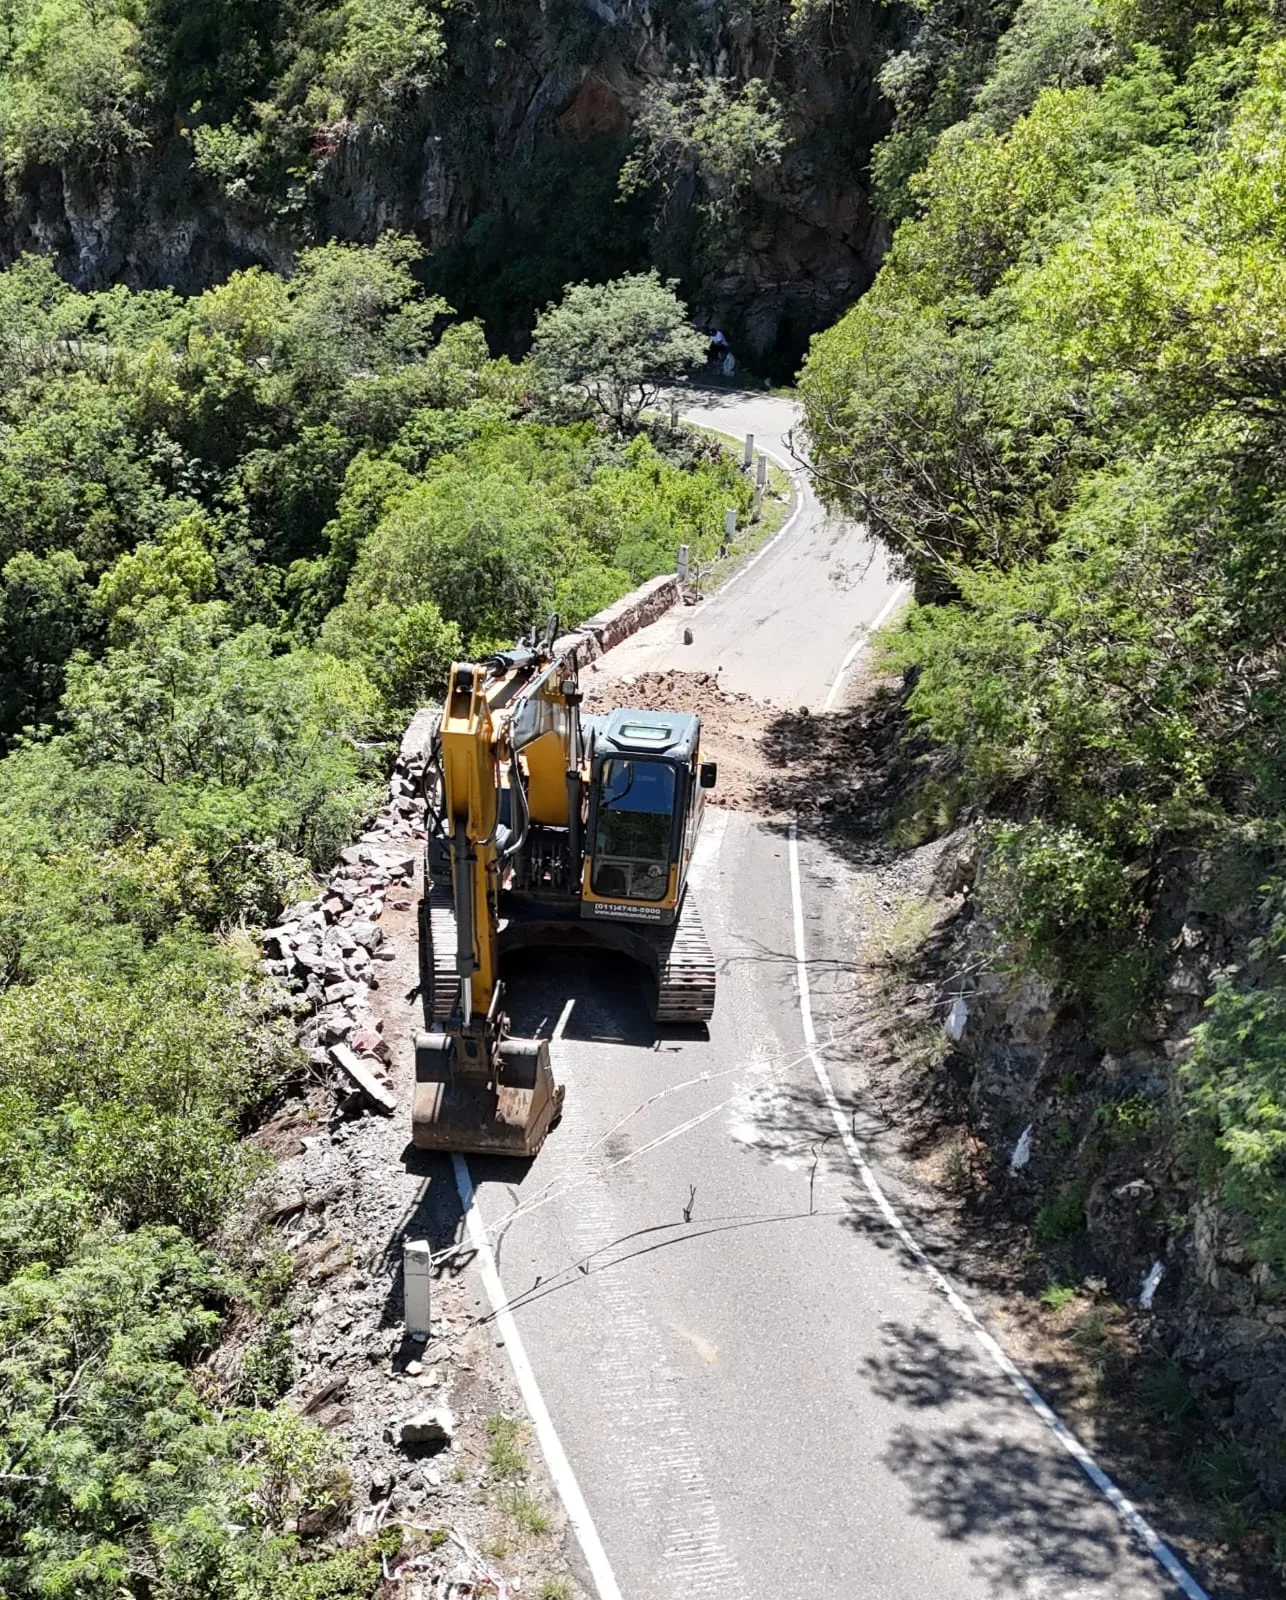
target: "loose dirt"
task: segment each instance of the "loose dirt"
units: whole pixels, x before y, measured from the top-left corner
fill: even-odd
[[[702,717],[701,758],[718,762],[719,782],[710,797],[712,803],[729,810],[764,810],[764,795],[780,765],[764,753],[766,733],[786,715],[783,708],[723,689],[716,674],[674,670],[619,674],[610,670],[610,657],[592,667],[586,689],[585,710],[600,713],[618,708],[696,713]]]

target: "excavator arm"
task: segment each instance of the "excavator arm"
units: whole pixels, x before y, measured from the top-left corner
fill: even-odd
[[[547,1039],[521,1040],[509,1037],[499,977],[499,897],[505,860],[521,846],[528,824],[528,795],[512,739],[543,745],[543,765],[556,752],[547,747],[562,725],[541,704],[557,681],[548,650],[525,644],[480,664],[457,663],[452,670],[440,730],[441,791],[438,824],[449,848],[456,933],[457,1004],[442,1032],[417,1037],[413,1140],[418,1148],[534,1156],[561,1107],[564,1091],[553,1083]],[[502,795],[508,787],[508,822],[502,818]]]
[[[498,986],[497,913],[500,870],[500,752],[494,706],[508,685],[505,677],[488,682],[481,667],[459,664],[453,667],[441,728],[442,823],[450,848],[457,931],[456,971],[461,981],[460,1011],[466,1023],[477,1013],[487,1016]]]

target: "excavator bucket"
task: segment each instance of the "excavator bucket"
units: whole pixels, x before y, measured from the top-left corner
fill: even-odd
[[[459,1063],[454,1038],[445,1034],[419,1034],[416,1043],[416,1078],[413,1103],[413,1143],[417,1148],[471,1154],[494,1154],[533,1158],[562,1109],[564,1087],[553,1082],[547,1040],[506,1038],[498,1044],[491,1069],[472,1068]]]

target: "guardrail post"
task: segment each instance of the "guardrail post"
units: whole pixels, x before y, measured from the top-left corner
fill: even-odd
[[[737,512],[735,508],[727,508],[725,512],[723,540],[721,553],[725,553],[735,537],[737,529]]]
[[[745,437],[744,453],[743,458],[743,469],[749,471],[751,466],[754,452],[754,434],[748,433]]]

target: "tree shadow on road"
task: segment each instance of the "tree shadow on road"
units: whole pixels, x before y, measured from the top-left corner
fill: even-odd
[[[1106,1595],[1130,1593],[1127,1562],[1147,1573],[1152,1560],[1077,1465],[1031,1413],[1009,1379],[987,1359],[962,1326],[958,1340],[945,1338],[929,1327],[890,1323],[881,1329],[886,1351],[865,1361],[867,1381],[875,1394],[925,1420],[903,1422],[892,1431],[882,1460],[908,1491],[913,1514],[931,1523],[943,1540],[980,1546],[970,1560],[976,1574],[994,1594],[1071,1595],[1086,1585],[1101,1585]],[[1169,1594],[1168,1582],[1159,1571],[1144,1593]],[[1051,1375],[1038,1368],[1029,1374],[1039,1387]]]
[[[801,835],[817,837],[848,864],[868,869],[884,865],[896,854],[888,839],[889,819],[906,783],[915,752],[906,742],[906,720],[899,689],[890,684],[879,684],[851,708],[827,713],[784,712],[767,723],[759,747],[769,770],[752,796],[755,807],[768,816],[793,818]]]

